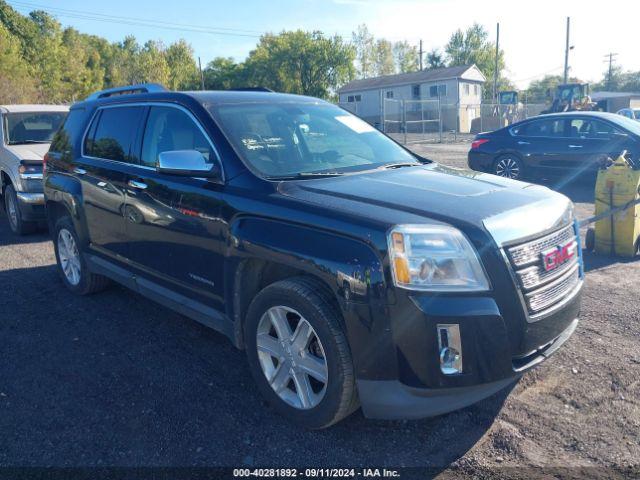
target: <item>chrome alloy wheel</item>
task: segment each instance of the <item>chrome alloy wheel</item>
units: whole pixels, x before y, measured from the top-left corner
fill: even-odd
[[[496,175],[512,179],[518,179],[521,173],[520,168],[518,161],[510,157],[506,157],[499,160],[496,165],[495,172],[496,170]]]
[[[5,202],[6,206],[6,212],[13,231],[14,230],[17,230],[18,224],[18,212],[17,207],[14,196],[9,194],[5,190],[6,200]]]
[[[257,332],[257,345],[258,357],[263,373],[274,392],[286,403],[298,409],[310,409],[318,405],[324,397],[328,381],[328,368],[323,346],[316,332],[307,320],[294,310],[284,306],[275,306],[266,311],[259,321]]]
[[[80,255],[74,238],[68,230],[63,228],[59,231],[57,240],[58,252],[61,267],[66,278],[69,283],[74,286],[79,284],[81,277],[81,272]]]

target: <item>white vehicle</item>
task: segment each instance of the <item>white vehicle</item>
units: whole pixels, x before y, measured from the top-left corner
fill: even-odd
[[[640,121],[640,108],[626,108],[618,111],[617,114],[624,116],[631,119],[638,120]]]
[[[38,223],[46,221],[42,180],[42,171],[43,157],[47,153],[53,136],[66,118],[68,107],[59,105],[0,105],[0,186],[0,190],[11,230],[16,234],[22,235],[33,231]]]

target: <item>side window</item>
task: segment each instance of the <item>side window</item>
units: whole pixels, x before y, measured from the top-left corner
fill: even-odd
[[[546,119],[544,120],[537,120],[523,125],[519,127],[518,132],[513,132],[517,135],[536,137],[564,137],[564,120],[560,119]]]
[[[572,119],[570,125],[571,137],[586,138],[593,138],[608,139],[617,130],[612,126],[599,120],[587,119]]]
[[[65,154],[71,154],[72,144],[72,138],[76,139],[84,133],[80,130],[83,125],[83,118],[85,111],[84,109],[71,109],[63,125],[56,133],[53,138],[50,149],[53,152]]]
[[[162,107],[152,106],[146,124],[142,147],[141,164],[156,167],[159,154],[166,151],[185,150],[198,150],[207,161],[211,163],[215,161],[215,156],[208,140],[189,115],[179,109],[171,107]]]
[[[136,163],[136,159],[131,154],[131,149],[140,124],[143,107],[115,107],[113,108],[105,108],[95,117],[85,141],[85,154],[94,157],[130,163]]]

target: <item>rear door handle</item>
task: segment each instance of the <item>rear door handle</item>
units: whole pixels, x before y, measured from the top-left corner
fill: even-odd
[[[583,148],[583,146],[581,145],[573,145],[571,144],[567,146],[570,148]]]
[[[530,145],[530,142],[522,141],[521,141],[516,142],[520,145]]]
[[[134,180],[129,180],[128,182],[128,186],[135,189],[142,190],[146,189],[148,187],[146,183],[140,181]]]
[[[83,169],[79,167],[75,167],[73,170],[74,173],[80,175],[85,175],[87,173],[86,170]]]

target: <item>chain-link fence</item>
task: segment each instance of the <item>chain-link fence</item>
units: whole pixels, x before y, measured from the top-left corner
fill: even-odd
[[[498,129],[539,114],[546,108],[545,104],[527,104],[509,105],[488,103],[476,104],[452,104],[442,102],[438,99],[424,100],[411,100],[384,98],[382,102],[381,113],[366,115],[364,104],[358,101],[339,105],[357,115],[404,144],[419,143],[446,143],[471,140],[477,133]]]

